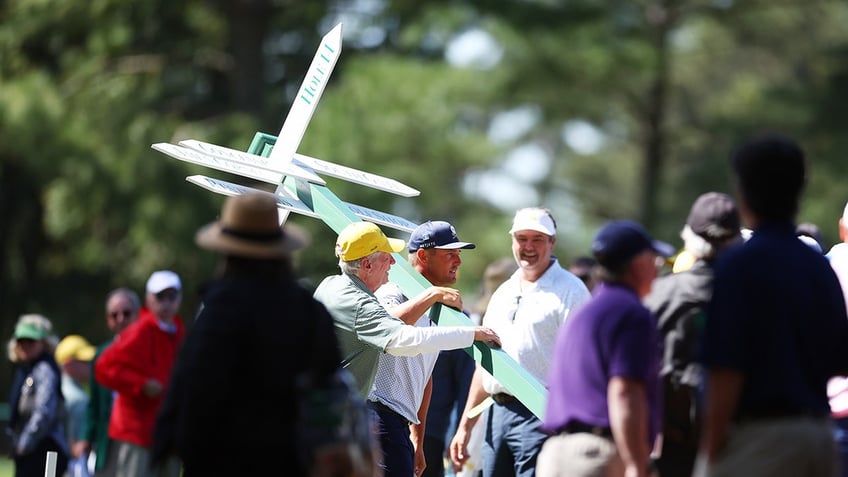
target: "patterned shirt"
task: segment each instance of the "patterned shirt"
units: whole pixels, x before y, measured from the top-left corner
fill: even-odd
[[[60,396],[60,377],[58,369],[43,359],[32,364],[28,364],[23,366],[16,371],[13,385],[16,396],[12,400],[11,405],[16,407],[11,421],[13,446],[19,451],[25,453],[32,452],[44,438],[52,438],[62,448],[67,451],[67,444],[64,427],[61,417],[64,404]],[[27,409],[18,409],[19,405]],[[23,402],[30,403],[23,406]]]
[[[439,352],[429,352],[414,356],[395,356],[388,354],[384,354],[379,357],[376,379],[368,397],[369,400],[380,402],[387,406],[414,424],[420,424],[417,414],[424,395],[424,390],[432,373]],[[385,307],[390,309],[408,300],[395,283],[388,283],[377,289],[376,296]],[[424,328],[435,326],[426,315],[419,318],[414,326]]]

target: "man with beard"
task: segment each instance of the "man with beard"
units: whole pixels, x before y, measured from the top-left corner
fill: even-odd
[[[534,207],[517,210],[511,230],[513,256],[519,266],[518,270],[495,291],[481,323],[490,327],[501,337],[502,349],[542,383],[546,383],[550,361],[557,332],[570,313],[590,298],[589,291],[580,279],[563,268],[553,254],[556,241],[556,224],[548,209]],[[547,435],[540,429],[541,421],[489,374],[478,367],[472,380],[464,413],[450,447],[451,459],[457,469],[468,459],[467,445],[471,429],[478,417],[468,417],[468,412],[490,395],[495,403],[488,412],[482,455],[484,477],[504,475],[535,476],[536,458]]]

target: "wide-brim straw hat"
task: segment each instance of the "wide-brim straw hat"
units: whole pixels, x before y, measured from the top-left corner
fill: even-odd
[[[252,258],[277,258],[289,256],[291,251],[302,248],[310,242],[305,230],[293,224],[287,224],[282,229],[279,224],[277,203],[272,194],[264,192],[253,192],[246,194],[229,197],[224,203],[220,219],[201,228],[195,236],[195,241],[200,247],[229,255]]]

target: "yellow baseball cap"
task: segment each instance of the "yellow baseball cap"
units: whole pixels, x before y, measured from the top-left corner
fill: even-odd
[[[682,250],[675,258],[673,264],[672,272],[677,273],[682,272],[688,270],[693,266],[697,259],[692,253],[685,250]]]
[[[96,353],[96,348],[91,345],[85,338],[79,335],[68,335],[56,346],[55,355],[56,362],[61,366],[72,359],[83,361],[91,361],[94,357]]]
[[[369,222],[354,222],[345,227],[340,233],[336,242],[336,254],[342,261],[354,261],[378,251],[389,253],[396,253],[402,251],[405,247],[405,241],[386,237],[378,226]]]

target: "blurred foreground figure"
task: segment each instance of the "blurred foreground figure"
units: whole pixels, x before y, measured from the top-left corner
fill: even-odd
[[[543,477],[644,477],[649,475],[649,455],[660,427],[661,401],[658,383],[659,353],[659,336],[652,313],[640,301],[650,290],[657,273],[658,258],[671,256],[675,250],[670,245],[653,240],[639,224],[626,220],[608,222],[597,234],[591,247],[599,265],[600,282],[591,300],[567,319],[557,337],[548,382],[550,391],[543,429],[554,434],[545,443],[538,460],[537,475]]]
[[[332,383],[341,360],[329,314],[296,280],[292,270],[290,253],[306,244],[306,237],[292,226],[280,227],[275,199],[268,193],[254,193],[227,198],[219,220],[199,230],[195,238],[198,246],[221,253],[219,274],[203,291],[203,308],[189,334],[175,366],[172,382],[157,423],[154,446],[154,460],[159,461],[172,454],[182,458],[185,477],[219,475],[307,475],[312,471],[312,455],[302,455],[300,450],[312,443],[303,432],[302,417],[316,410],[303,406],[312,397],[322,402],[328,416],[339,401],[311,394],[302,399],[302,384],[312,389]],[[348,470],[351,464],[343,452],[330,460]]]
[[[766,477],[784,476],[831,477],[836,469],[836,450],[832,434],[826,385],[832,375],[848,373],[848,319],[840,285],[826,259],[796,238],[794,222],[806,176],[805,157],[796,142],[782,136],[765,136],[744,144],[732,155],[731,164],[735,176],[740,216],[754,232],[743,246],[729,250],[719,258],[716,268],[713,297],[707,310],[703,356],[703,364],[707,372],[704,428],[702,443],[694,475]]]
[[[719,192],[708,192],[698,197],[692,206],[681,236],[684,242],[684,250],[695,260],[687,270],[666,275],[657,279],[644,303],[655,315],[663,344],[664,353],[660,372],[663,394],[662,454],[656,463],[662,477],[691,477],[700,439],[701,406],[698,397],[703,381],[701,366],[697,361],[698,346],[706,318],[705,309],[712,295],[715,259],[727,248],[742,242],[738,210],[732,198]]]

